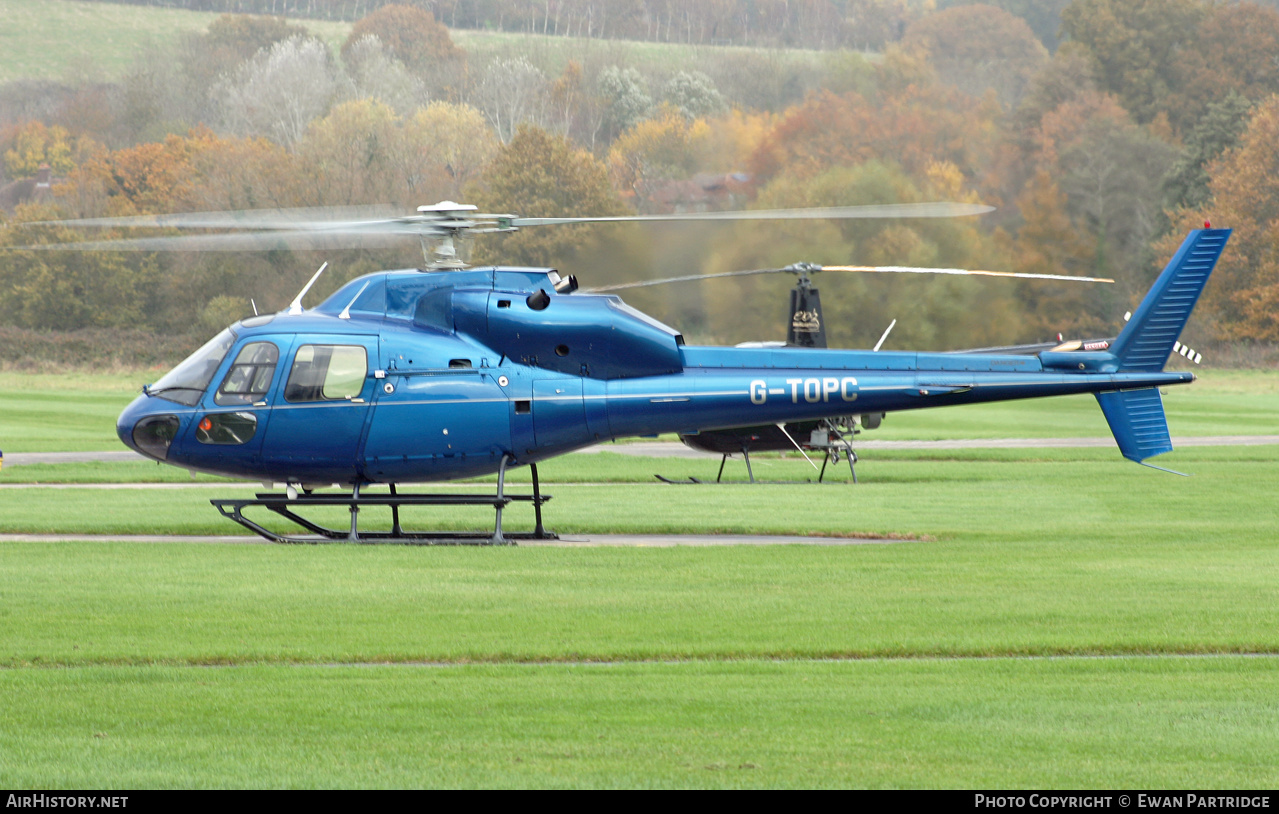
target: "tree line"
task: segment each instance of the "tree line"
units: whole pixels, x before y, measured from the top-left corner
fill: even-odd
[[[434,15],[414,6],[388,5],[362,18],[336,54],[296,21],[224,15],[173,55],[144,54],[123,83],[69,88],[43,107],[0,102],[0,154],[10,184],[47,163],[58,178],[51,195],[19,206],[3,223],[0,244],[25,245],[69,237],[55,226],[24,225],[63,217],[371,203],[410,207],[448,198],[532,217],[745,206],[768,208],[944,200],[988,201],[1000,209],[984,219],[698,228],[576,227],[485,238],[475,247],[475,261],[556,266],[596,285],[653,277],[811,262],[990,268],[1116,278],[1114,287],[956,280],[821,278],[833,343],[872,344],[893,317],[897,347],[967,347],[1113,332],[1189,226],[1207,221],[1237,229],[1188,340],[1279,342],[1279,194],[1273,181],[1279,157],[1279,77],[1271,57],[1279,40],[1279,11],[1250,3],[1221,5],[1191,0],[1073,0],[1060,12],[1065,43],[1050,51],[1027,20],[990,5],[959,5],[919,16],[875,59],[837,49],[804,69],[765,53],[755,84],[739,79],[741,55],[674,70],[614,62],[608,49],[560,65],[535,52],[505,54],[475,65]],[[160,331],[211,331],[258,308],[281,308],[323,259],[334,259],[329,289],[361,272],[422,262],[414,247],[401,250],[188,254],[10,251],[0,269],[0,322],[40,329],[147,326]],[[786,283],[765,278],[738,278],[626,295],[700,341],[780,338]]]

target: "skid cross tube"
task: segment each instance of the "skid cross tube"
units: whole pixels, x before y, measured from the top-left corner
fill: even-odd
[[[541,507],[552,496],[541,494],[536,465],[532,465],[533,494],[511,494],[505,491],[505,461],[499,473],[497,494],[421,493],[400,493],[392,483],[389,494],[361,494],[359,485],[349,494],[302,494],[292,499],[282,493],[257,493],[253,499],[214,499],[210,501],[223,515],[266,539],[280,543],[306,543],[349,542],[365,544],[446,545],[515,545],[517,540],[553,540],[559,537],[543,527]],[[489,505],[496,511],[493,532],[449,532],[445,531],[407,532],[402,528],[399,509],[403,506],[464,506],[469,505]],[[502,527],[502,510],[513,501],[531,502],[535,513],[535,529],[531,532],[505,532]],[[265,508],[298,525],[315,536],[288,535],[272,531],[244,515],[244,510],[251,507]],[[302,516],[299,511],[316,506],[345,506],[351,512],[350,530],[328,528]],[[361,531],[357,525],[360,507],[387,506],[392,511],[392,527],[390,531]]]
[[[856,452],[845,441],[845,453],[854,485],[858,483],[854,466],[858,459]],[[838,463],[839,454],[838,450],[833,448],[826,450],[818,480],[820,484],[823,480],[827,465],[831,462],[833,457],[835,463]]]
[[[847,439],[842,439],[838,445],[843,447],[854,485],[858,482],[854,466],[858,459],[857,455]],[[835,445],[826,448],[818,479],[819,484],[824,481],[824,474],[828,465],[833,460],[837,464],[840,456],[839,450]],[[748,472],[749,482],[753,484],[757,482],[753,475],[748,446],[743,444],[741,450]],[[716,479],[716,483],[721,483],[725,465],[730,453],[723,453]]]

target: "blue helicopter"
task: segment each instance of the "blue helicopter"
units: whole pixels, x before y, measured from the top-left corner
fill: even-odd
[[[116,432],[126,445],[155,460],[193,470],[287,485],[285,492],[213,502],[224,515],[275,541],[433,542],[510,543],[514,538],[554,536],[543,527],[536,464],[567,452],[623,437],[794,423],[853,413],[868,414],[1080,393],[1095,393],[1123,457],[1141,463],[1172,448],[1158,387],[1193,381],[1192,373],[1164,371],[1165,364],[1230,234],[1230,229],[1196,229],[1189,234],[1115,341],[1102,349],[1046,350],[1034,355],[688,346],[679,332],[625,304],[615,295],[579,291],[577,281],[548,268],[467,268],[458,258],[456,241],[468,235],[550,224],[630,220],[942,216],[975,214],[990,207],[937,204],[610,218],[532,218],[477,214],[474,207],[445,202],[408,217],[299,223],[295,216],[220,214],[78,221],[73,225],[233,228],[239,232],[70,244],[80,248],[185,248],[244,249],[286,238],[335,240],[427,235],[437,242],[430,270],[385,271],[354,278],[313,309],[301,306],[310,283],[284,312],[245,319],[223,331],[135,399],[119,416]],[[407,532],[400,526],[400,508],[420,505],[491,505],[496,513],[495,530],[473,535]],[[495,494],[403,494],[396,485],[491,475],[499,475]],[[502,509],[516,499],[531,502],[537,527],[525,536],[502,531]],[[265,508],[303,527],[310,535],[281,535],[245,515],[249,508]],[[344,506],[350,510],[350,528],[330,529],[300,513],[313,506]],[[524,465],[532,467],[533,494],[513,496],[504,489],[507,469]],[[390,507],[391,531],[365,531],[357,526],[361,507]],[[350,493],[316,493],[315,488],[337,482]],[[361,492],[369,484],[389,484],[389,494]]]

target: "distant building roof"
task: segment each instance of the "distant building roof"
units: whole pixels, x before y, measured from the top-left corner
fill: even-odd
[[[51,169],[48,164],[41,164],[34,177],[18,179],[0,187],[0,209],[11,213],[18,205],[48,200],[51,196],[51,191],[54,181]]]

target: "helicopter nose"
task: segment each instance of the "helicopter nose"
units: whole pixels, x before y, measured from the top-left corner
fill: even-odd
[[[121,412],[117,419],[116,426],[117,435],[121,442],[127,446],[136,450],[136,448],[132,440],[132,430],[137,419],[135,407],[137,403],[137,399]]]
[[[125,445],[146,456],[159,461],[167,460],[170,447],[180,428],[181,422],[177,415],[162,409],[157,411],[148,396],[139,396],[117,417],[116,434]]]

